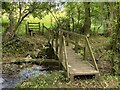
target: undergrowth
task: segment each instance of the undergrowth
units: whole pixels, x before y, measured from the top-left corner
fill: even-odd
[[[57,71],[52,71],[52,72],[48,74],[40,75],[38,77],[32,78],[23,82],[20,84],[18,84],[16,88],[52,88],[50,87],[54,88],[58,88],[59,86],[57,85],[61,82],[66,80],[66,77],[65,79],[64,75]]]
[[[25,81],[17,85],[16,89],[17,87],[17,89],[22,88],[83,88],[81,89],[86,88],[97,88],[95,89],[99,88],[103,89],[110,88],[114,88],[112,89],[116,88],[117,90],[118,81],[118,77],[114,76],[103,76],[98,79],[92,78],[94,79],[80,79],[73,82],[69,81],[65,76],[65,75],[58,71],[53,71],[49,74],[39,75],[39,76]]]

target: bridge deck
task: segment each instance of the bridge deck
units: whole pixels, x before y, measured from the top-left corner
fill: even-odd
[[[80,56],[76,53],[75,52],[70,46],[66,46],[67,56],[67,57],[69,68],[70,79],[73,80],[74,78],[74,76],[81,75],[98,75],[99,73],[99,71],[95,70],[95,69],[88,61],[84,61],[81,57],[80,59]],[[66,66],[64,65],[63,65],[64,67]]]
[[[72,82],[74,80],[74,76],[85,75],[93,75],[97,76],[99,73],[99,71],[95,70],[94,66],[87,61],[88,60],[83,60],[83,57],[82,57],[76,53],[75,52],[72,48],[71,45],[73,44],[69,44],[69,46],[66,46],[66,50],[68,65],[69,69],[70,79]],[[66,68],[65,64],[63,61],[62,64],[66,70]],[[55,42],[54,43],[53,42],[54,46],[53,48],[55,52]],[[59,57],[59,54],[58,55]]]

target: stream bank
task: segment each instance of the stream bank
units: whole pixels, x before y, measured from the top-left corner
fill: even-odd
[[[49,74],[50,72],[55,70],[54,66],[55,67],[54,65],[53,67],[50,65],[46,66],[33,64],[29,63],[24,63],[22,64],[4,64],[3,66],[3,70],[4,70],[2,74],[1,80],[4,80],[0,83],[2,83],[2,88],[15,88],[16,86],[17,85],[26,80],[28,80],[32,78],[34,78],[40,75],[45,74]],[[56,68],[57,69],[58,69],[57,65]]]

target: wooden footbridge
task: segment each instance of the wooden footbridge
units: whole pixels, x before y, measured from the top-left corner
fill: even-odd
[[[99,70],[95,59],[94,54],[92,50],[92,48],[89,41],[89,37],[73,32],[68,31],[60,29],[61,30],[52,31],[54,30],[48,30],[48,28],[44,26],[44,24],[43,23],[42,33],[42,35],[44,31],[44,27],[48,32],[47,37],[49,42],[52,46],[54,50],[56,55],[57,55],[59,59],[59,63],[62,63],[63,66],[66,71],[67,77],[71,79],[70,80],[74,81],[74,76],[85,75],[92,75],[99,76]],[[36,29],[36,26],[35,28],[33,26],[32,28],[28,25],[34,24],[38,24],[39,28],[37,28],[40,32],[40,23],[28,23],[27,26],[26,30],[33,29]],[[82,55],[77,55],[79,54],[78,52],[82,53],[80,54]]]
[[[58,30],[56,31],[50,31],[49,34],[49,41],[51,44],[55,52],[59,59],[60,63],[62,63],[63,66],[66,71],[67,77],[72,81],[74,80],[74,76],[85,75],[92,75],[99,76],[99,72],[97,64],[91,47],[89,40],[87,36],[81,35],[77,33],[67,31],[63,30]],[[78,54],[79,50],[81,54],[82,52],[82,55],[78,55]]]

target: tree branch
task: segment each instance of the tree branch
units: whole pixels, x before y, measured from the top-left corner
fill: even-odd
[[[15,28],[15,32],[16,31],[18,27],[21,23],[25,17],[26,17],[35,10],[35,8],[33,9],[27,13],[22,17],[21,18],[18,22]]]
[[[19,15],[18,22],[19,22],[22,14],[21,13],[22,8],[20,2],[19,3],[19,7],[18,5],[19,11]]]
[[[51,10],[48,8],[47,9],[51,14],[54,18],[58,25],[60,24],[57,17],[55,17]]]

